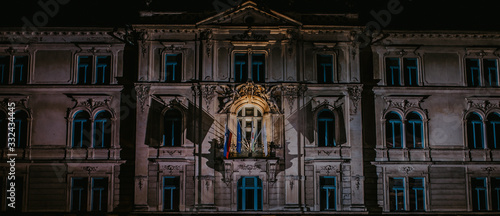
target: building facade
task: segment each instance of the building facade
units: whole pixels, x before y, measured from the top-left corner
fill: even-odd
[[[354,14],[283,14],[249,1],[220,13],[204,16],[187,13],[141,12],[143,22],[124,30],[97,28],[44,29],[34,32],[15,30],[0,30],[1,113],[2,160],[8,161],[15,157],[15,163],[2,163],[2,210],[38,213],[86,213],[91,215],[95,212],[142,214],[240,213],[339,214],[445,213],[452,214],[497,214],[500,209],[500,175],[499,171],[500,101],[498,65],[500,33],[386,31],[368,47],[357,41],[364,28],[352,24],[358,16]],[[9,208],[11,183],[15,184],[15,209]]]

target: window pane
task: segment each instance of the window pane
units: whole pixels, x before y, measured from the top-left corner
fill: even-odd
[[[9,83],[10,65],[10,56],[0,56],[0,84],[7,84]]]
[[[90,146],[91,135],[90,133],[91,129],[90,124],[90,119],[88,113],[84,112],[85,111],[81,111],[77,113],[76,113],[73,120],[73,134],[72,138],[73,138],[72,144],[73,142],[73,147],[78,148],[85,148]]]
[[[97,148],[109,148],[111,144],[111,114],[106,111],[102,111],[97,114],[95,119],[94,122],[94,147]]]
[[[103,212],[107,211],[108,191],[108,179],[106,178],[92,178],[92,193],[91,204],[92,202],[91,209],[93,211],[103,211]]]
[[[86,211],[87,207],[87,178],[72,178],[72,182],[71,201],[71,211]]]
[[[386,58],[386,81],[388,86],[400,86],[400,65],[399,58]]]
[[[471,87],[475,87],[480,86],[480,80],[481,78],[480,74],[479,59],[466,59],[466,65],[467,81],[467,85]]]
[[[336,187],[335,182],[336,178],[332,176],[324,176],[320,177],[320,209],[323,210],[335,210],[336,208]]]
[[[26,84],[27,82],[28,62],[28,57],[26,56],[17,56],[15,57],[14,58],[14,64],[13,79],[13,83],[16,84]]]
[[[492,149],[496,149],[500,148],[500,121],[500,117],[497,113],[493,113],[488,116],[488,120],[486,124],[487,126],[487,135],[488,147]]]
[[[404,57],[403,62],[405,68],[404,73],[405,71],[404,77],[404,81],[406,86],[418,86],[418,72],[417,59],[415,58],[405,58]]]
[[[163,205],[164,211],[177,211],[179,206],[179,183],[180,185],[179,177],[175,176],[167,176],[163,178]]]
[[[80,84],[90,84],[92,81],[92,56],[79,56],[78,59],[78,68],[77,83]]]
[[[407,115],[406,130],[406,146],[409,148],[423,148],[423,144],[422,140],[423,136],[423,125],[422,120],[419,114],[412,112]]]
[[[469,148],[474,149],[480,149],[484,148],[483,143],[483,128],[482,130],[483,125],[482,120],[480,116],[474,113],[471,113],[467,118],[467,136],[468,144]]]
[[[240,54],[235,54],[235,63],[234,68],[235,78],[235,82],[246,82],[248,78],[248,55],[239,53]]]
[[[497,66],[497,60],[495,59],[484,59],[483,61],[484,67],[483,67],[485,83],[486,86],[498,86],[498,82],[497,71],[498,71]]]
[[[476,211],[483,211],[487,210],[487,195],[486,193],[487,189],[486,182],[486,178],[472,178],[471,184],[472,186],[472,198],[473,210]]]
[[[318,83],[333,83],[333,59],[332,55],[317,55],[317,75]]]
[[[391,178],[389,182],[390,210],[393,211],[402,211],[406,210],[405,203],[405,193],[404,178]]]
[[[335,126],[334,115],[331,111],[327,110],[323,110],[325,111],[321,111],[318,115],[318,146],[334,146],[336,145],[335,140]]]
[[[26,133],[28,132],[27,127],[27,119],[28,117],[25,111],[18,111],[16,112],[15,113],[15,119],[14,121],[15,125],[15,129],[14,131],[15,135],[16,147],[19,148],[25,148],[27,145],[28,134]]]
[[[424,191],[425,193],[424,186],[424,178],[409,178],[410,189],[409,193],[410,197],[410,210],[413,211],[424,211],[425,209],[425,196]]]
[[[182,54],[167,54],[165,57],[165,81],[168,82],[179,82],[181,81],[182,61]]]
[[[265,82],[265,55],[263,54],[253,54],[252,57],[252,78],[254,82]]]
[[[258,177],[254,177],[242,177],[238,182],[238,198],[237,202],[238,210],[250,210],[248,211],[262,210],[262,185],[261,181]]]
[[[111,61],[111,56],[98,56],[96,60],[97,61],[96,66],[95,84],[109,84],[110,82]]]
[[[491,187],[492,193],[491,191],[492,203],[492,210],[495,211],[500,211],[500,178],[492,178],[491,181]]]
[[[402,124],[401,119],[398,114],[392,112],[386,115],[386,144],[388,148],[402,148],[402,136],[401,132]]]
[[[174,109],[170,109],[172,110],[168,110],[165,114],[164,121],[164,127],[163,140],[164,146],[181,146],[182,128],[181,129],[182,123],[182,113],[179,111]]]

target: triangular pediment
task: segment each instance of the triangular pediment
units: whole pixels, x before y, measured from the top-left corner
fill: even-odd
[[[246,1],[240,5],[220,13],[201,21],[196,24],[199,25],[220,25],[243,26],[269,26],[284,25],[299,26],[303,24],[289,17],[272,10],[265,9],[259,8],[257,4],[251,1]]]

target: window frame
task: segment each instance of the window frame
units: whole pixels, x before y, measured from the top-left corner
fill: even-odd
[[[485,56],[477,57],[465,57],[463,64],[464,66],[464,74],[465,86],[470,87],[500,87],[500,74],[499,61],[498,57],[492,56]],[[496,67],[495,80],[496,78],[494,85],[491,85],[491,79],[487,79],[486,72],[490,77],[490,67],[488,67],[488,72],[486,66],[486,61],[493,61]],[[469,66],[468,61],[473,60],[477,61],[477,67],[473,67]],[[469,73],[472,72],[471,68],[477,70],[478,75],[475,77]],[[473,84],[474,78],[479,78],[479,84]]]
[[[68,192],[68,200],[67,211],[75,213],[84,212],[88,213],[95,212],[111,212],[113,204],[113,198],[112,176],[108,174],[103,174],[87,175],[82,173],[80,174],[72,175],[68,175],[66,179],[71,183],[67,184]],[[94,182],[95,179],[106,179],[106,188],[107,190],[105,204],[105,210],[101,211],[97,211],[93,210],[93,204]],[[85,180],[85,188],[81,189],[84,190],[86,195],[85,200],[85,205],[83,210],[73,210],[73,185],[74,179],[81,179]]]
[[[329,84],[338,83],[339,81],[337,67],[337,55],[335,51],[324,51],[322,52],[315,52],[314,55],[313,59],[314,63],[314,71],[316,71],[315,75],[316,77],[316,83],[321,84]],[[331,73],[332,78],[331,82],[320,82],[320,76],[319,78],[320,71],[318,71],[319,67],[318,63],[320,59],[319,56],[330,56],[331,58]],[[325,76],[325,74],[322,75]]]
[[[173,212],[180,211],[180,207],[181,203],[180,198],[181,200],[181,176],[161,176],[161,209],[162,211]],[[171,199],[172,197],[171,204],[171,208],[169,209],[166,208],[166,201],[165,197],[166,193],[165,194],[166,189],[174,190],[178,190],[176,191],[171,193]],[[177,185],[171,186],[173,185],[169,185],[167,189],[167,187],[165,181],[167,178],[176,179],[173,181],[177,181]],[[174,206],[174,205],[176,198],[178,201],[177,206]]]
[[[326,108],[319,110],[316,114],[316,132],[317,142],[316,146],[319,147],[337,147],[337,142],[340,129],[339,130],[339,125],[337,113],[327,108]],[[326,127],[325,132],[325,138],[324,136],[325,141],[325,145],[321,146],[320,145],[320,139],[322,139],[320,136],[320,126],[321,128],[320,122],[325,120],[320,119],[320,114],[324,113],[322,112],[330,112],[330,113],[333,117],[331,121],[332,121],[333,127],[333,136],[332,145],[327,145],[330,144],[326,141],[328,138],[328,134],[326,130],[327,128],[328,130],[328,125],[326,121],[325,123]]]
[[[240,177],[236,182],[236,186],[237,204],[236,202],[237,211],[263,211],[264,207],[264,183],[260,176],[240,176]],[[253,209],[246,209],[246,197],[245,197],[247,190],[253,190],[254,196]],[[245,179],[254,179],[254,185],[249,187],[248,187],[244,184],[246,183]],[[242,194],[241,195],[242,199],[240,201],[240,189]],[[241,201],[241,209],[239,208],[240,204]],[[260,191],[260,197],[258,196],[259,194],[259,189]],[[240,180],[241,182],[241,187],[240,184]],[[260,181],[260,185],[259,187],[259,183]],[[259,208],[260,205],[260,210]]]
[[[185,54],[182,52],[163,52],[162,55],[161,65],[160,70],[161,68],[160,78],[160,82],[167,83],[179,83],[184,81],[185,59]],[[180,54],[180,58],[177,58],[177,60],[176,65],[180,63],[180,68],[177,75],[180,78],[171,80],[167,80],[167,74],[168,66],[167,68],[168,58],[170,56],[179,56]],[[176,74],[174,70],[174,78]]]
[[[338,192],[339,194],[337,176],[325,175],[320,175],[319,178],[319,191],[320,189],[319,196],[319,207],[320,211],[337,211],[338,209],[338,201],[339,203]],[[334,208],[328,208],[329,198],[326,198],[326,202],[325,203],[327,204],[326,208],[323,208],[322,205],[323,201],[322,200],[322,195],[321,197],[322,192],[321,191],[327,186],[325,186],[321,184],[321,180],[325,178],[330,178],[334,179],[334,183],[332,187],[331,185],[326,189],[334,189],[334,204],[335,204]]]
[[[231,68],[232,73],[230,78],[231,82],[238,83],[244,83],[250,81],[250,80],[255,83],[268,83],[269,65],[269,55],[267,51],[263,50],[237,50],[231,52]],[[236,64],[236,56],[242,54],[247,56],[246,62],[247,66],[246,75],[246,79],[242,78],[237,81],[236,76],[237,69]],[[254,55],[263,55],[264,60],[263,61],[263,68],[265,74],[261,75],[263,80],[257,80],[259,81],[254,80],[254,73],[253,69],[254,61],[253,62]]]
[[[114,56],[112,53],[79,53],[75,55],[74,78],[73,84],[82,85],[82,86],[91,85],[109,85],[115,83],[114,79],[115,75]],[[91,80],[87,83],[79,83],[80,73],[80,57],[91,57],[91,65],[90,76]],[[98,67],[99,58],[103,57],[109,57],[109,73],[107,77],[109,82],[107,84],[103,79],[103,83],[99,83],[97,78],[98,74]],[[85,73],[89,73],[88,71]],[[103,77],[105,77],[104,75],[103,73]]]
[[[420,150],[428,148],[428,126],[427,124],[428,120],[425,112],[417,108],[412,108],[404,112],[399,109],[391,108],[386,110],[381,120],[382,124],[381,130],[382,134],[382,142],[381,148],[386,149],[411,149]],[[392,113],[398,116],[401,124],[400,128],[401,132],[401,147],[389,147],[387,143],[388,141],[387,133],[388,125],[388,120],[387,115],[391,114]],[[415,114],[420,118],[419,123],[421,123],[420,132],[421,130],[421,139],[422,147],[415,147],[412,143],[411,147],[407,140],[408,138],[406,133],[408,124],[413,120],[407,118],[411,114]]]
[[[389,55],[383,57],[383,77],[386,86],[393,87],[419,87],[423,86],[422,75],[422,69],[421,58],[418,56],[407,55],[401,56],[395,56]],[[388,59],[397,60],[398,62],[398,78],[399,84],[390,84],[388,74],[389,69],[395,66],[388,66]],[[412,78],[409,74],[407,77],[407,70],[409,66],[407,68],[406,63],[410,60],[415,60],[416,62],[415,66],[410,66],[415,69],[415,73],[416,79],[415,84],[410,85],[405,82],[408,76],[410,81]],[[392,69],[390,73],[395,73]],[[392,81],[394,78],[394,74],[393,76]],[[408,70],[410,73],[412,71]]]
[[[485,127],[486,129],[485,116],[480,112],[476,112],[475,110],[470,112],[466,113],[464,121],[464,129],[465,142],[466,148],[473,150],[484,149],[488,149],[488,144],[486,141],[486,132]],[[476,130],[476,125],[480,125],[480,129],[479,134],[481,135],[479,139],[480,139],[480,147],[477,146],[476,133],[475,128]],[[473,115],[476,115],[481,120],[472,120],[468,119]],[[472,130],[472,135],[473,137],[471,138],[470,130]],[[472,128],[471,129],[470,124],[472,124]],[[473,143],[470,143],[472,139]]]
[[[83,109],[79,108],[81,109],[76,109],[69,113],[68,122],[68,148],[73,149],[104,149],[108,150],[111,149],[116,148],[117,138],[117,133],[116,128],[117,130],[115,114],[110,110],[101,108],[91,111],[87,109]],[[81,112],[85,112],[89,117],[87,120],[89,121],[88,126],[90,128],[89,133],[89,145],[85,147],[86,146],[75,147],[74,143],[75,133],[75,126],[76,118],[75,120],[76,115]],[[97,127],[96,123],[101,121],[101,119],[97,119],[97,116],[103,112],[107,112],[109,116],[110,128],[109,135],[109,144],[103,147],[96,146]]]
[[[184,146],[185,134],[185,122],[186,118],[185,117],[185,113],[180,108],[176,107],[167,107],[160,113],[162,114],[160,122],[161,124],[161,128],[160,132],[161,134],[162,140],[160,144],[160,147],[164,147],[173,148],[180,147]],[[169,111],[178,112],[179,116],[179,130],[180,132],[178,144],[169,146],[171,145],[166,145],[166,137],[165,132],[167,128],[166,122],[165,121],[167,116],[166,115]],[[175,142],[175,132],[172,132],[172,137]]]
[[[428,176],[417,176],[409,175],[405,176],[397,175],[388,175],[386,183],[386,191],[385,189],[386,197],[385,206],[387,211],[392,212],[427,212],[429,203],[428,194],[429,190],[428,183]],[[394,188],[391,188],[391,179],[398,179],[403,181],[403,189],[402,187],[403,194],[403,198],[404,210],[396,210],[392,209],[391,202],[391,193],[390,191]],[[412,210],[412,203],[415,203],[415,206],[417,206],[418,199],[412,200],[411,194],[414,187],[411,186],[410,181],[412,179],[422,179],[423,187],[417,189],[422,191],[423,198],[423,209],[419,210]]]
[[[31,63],[32,59],[30,54],[16,54],[4,53],[0,53],[0,56],[8,57],[8,67],[7,74],[2,76],[0,79],[7,78],[7,82],[5,83],[1,83],[0,81],[0,86],[3,85],[24,85],[31,84],[31,73],[32,67]],[[25,75],[20,77],[27,79],[26,80],[21,82],[17,82],[15,79],[16,73],[16,58],[18,58],[19,57],[25,57],[26,59],[26,69],[22,71],[25,72]],[[2,73],[5,73],[4,69],[3,71],[2,69]]]

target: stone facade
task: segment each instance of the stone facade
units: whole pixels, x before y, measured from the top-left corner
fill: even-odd
[[[499,166],[500,152],[496,146],[496,119],[500,120],[498,66],[500,35],[491,33],[385,31],[382,37],[368,47],[359,46],[356,35],[364,33],[359,26],[306,24],[300,20],[263,7],[250,0],[224,12],[206,17],[191,24],[135,24],[131,30],[70,28],[29,32],[0,30],[0,66],[4,65],[0,90],[3,130],[7,131],[10,101],[15,104],[16,132],[20,136],[15,148],[17,197],[16,211],[53,213],[102,211],[112,213],[127,212],[133,214],[161,213],[168,214],[252,212],[257,213],[389,213],[394,211],[465,214],[479,211],[494,212],[500,210],[498,195],[500,179]],[[9,211],[8,188],[9,164],[5,162],[1,173],[2,211]],[[5,142],[2,149],[2,161],[13,157]],[[337,15],[340,21],[355,18],[352,14]],[[183,14],[149,14],[148,16],[179,16]]]

